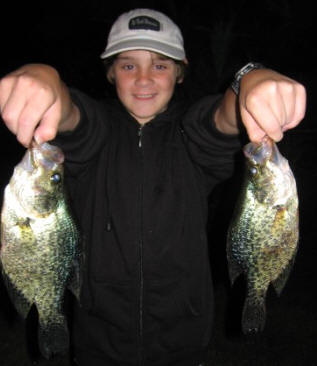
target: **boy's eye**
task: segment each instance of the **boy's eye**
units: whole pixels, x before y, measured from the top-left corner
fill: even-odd
[[[161,64],[158,64],[154,65],[155,69],[160,70],[165,70],[167,68],[166,65]]]
[[[123,65],[123,69],[126,70],[131,70],[135,67],[131,64],[125,64],[127,65]]]

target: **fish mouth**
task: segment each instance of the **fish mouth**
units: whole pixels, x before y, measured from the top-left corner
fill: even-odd
[[[36,168],[41,166],[46,170],[55,170],[58,166],[64,162],[64,155],[60,148],[56,146],[45,143],[39,144],[34,140],[33,140],[30,148],[28,148],[20,164],[23,169],[30,173],[32,173]]]
[[[34,160],[37,165],[39,165],[48,170],[52,170],[58,168],[56,167],[64,162],[64,155],[60,148],[56,146],[46,143],[38,144],[34,141],[33,140],[33,145],[31,151],[33,155]]]
[[[258,165],[263,165],[269,160],[274,164],[278,166],[283,165],[283,161],[285,160],[279,151],[276,145],[273,140],[266,136],[263,140],[259,143],[252,142],[246,145],[243,150],[246,157],[254,163]]]
[[[246,157],[248,159],[257,165],[261,165],[265,164],[265,162],[272,158],[273,151],[274,149],[273,148],[275,145],[272,140],[268,138],[264,138],[260,143],[252,142],[248,143],[243,149],[244,154]],[[277,151],[276,148],[275,151]]]
[[[275,143],[274,143],[272,147],[272,152],[270,161],[271,160],[275,165],[279,166],[283,166],[284,165],[284,161],[286,160],[279,151]]]
[[[20,165],[22,169],[30,173],[32,173],[34,170],[35,169],[34,160],[30,149],[28,149],[25,154],[19,165]]]

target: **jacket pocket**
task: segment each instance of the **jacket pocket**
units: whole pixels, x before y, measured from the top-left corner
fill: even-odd
[[[163,281],[148,283],[148,309],[149,315],[153,317],[153,319],[161,323],[177,322],[184,318],[193,317],[199,317],[201,313],[201,296],[199,296],[199,289],[189,290],[189,284],[186,280],[165,280]]]
[[[206,328],[202,314],[203,304],[203,298],[201,288],[193,287],[191,289],[189,281],[183,280],[174,280],[148,284],[145,301],[145,313],[144,330],[146,346],[148,353],[147,357],[153,360],[160,355],[191,349],[196,349],[200,347]]]
[[[105,322],[108,323],[109,329],[113,328],[123,334],[128,333],[132,330],[133,321],[134,303],[135,302],[134,295],[135,290],[132,281],[127,281],[112,283],[99,282],[91,281],[92,297],[93,298],[91,312]]]
[[[129,365],[132,360],[136,358],[137,342],[136,336],[134,294],[132,281],[112,283],[98,283],[91,280],[92,306],[88,313],[83,312],[83,319],[79,318],[77,321],[84,330],[84,334],[77,336],[77,343],[83,348],[88,349],[98,355],[108,364],[103,357],[106,357],[112,360],[116,360],[116,364]]]

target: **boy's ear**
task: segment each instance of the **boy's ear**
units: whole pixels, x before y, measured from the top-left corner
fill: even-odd
[[[178,64],[177,66],[177,74],[176,81],[179,85],[180,84],[183,82],[184,78],[184,73],[182,69]]]
[[[177,75],[176,82],[179,84],[183,82],[184,80],[185,75],[188,64],[188,63],[187,59],[185,59],[180,62],[177,62]]]
[[[178,76],[176,80],[177,83],[180,84],[183,82],[184,78],[183,76]]]
[[[115,83],[115,78],[113,68],[112,66],[108,69],[107,74],[107,78],[110,83],[113,84]]]

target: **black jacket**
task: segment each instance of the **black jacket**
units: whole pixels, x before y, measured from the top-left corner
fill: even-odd
[[[189,110],[183,105],[174,104],[141,129],[139,125],[118,102],[99,104],[79,92],[73,92],[73,99],[80,109],[82,118],[80,124],[74,132],[59,135],[56,141],[65,152],[67,180],[74,207],[86,239],[86,266],[81,307],[76,307],[74,317],[73,342],[78,364],[86,366],[115,365],[193,365],[202,361],[210,339],[214,304],[206,232],[208,194],[217,183],[231,175],[233,167],[233,155],[240,146],[237,136],[223,135],[214,128],[212,120],[212,111],[219,97],[208,97]]]

